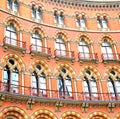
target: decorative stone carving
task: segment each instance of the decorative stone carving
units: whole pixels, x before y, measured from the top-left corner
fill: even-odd
[[[61,107],[63,107],[63,102],[61,101],[57,101],[55,105],[55,111],[61,111]]]
[[[81,108],[82,108],[82,112],[87,112],[87,110],[89,106],[89,104],[85,102],[83,102]]]
[[[26,104],[27,105],[27,109],[32,110],[33,104],[35,103],[35,99],[33,99],[29,98]]]

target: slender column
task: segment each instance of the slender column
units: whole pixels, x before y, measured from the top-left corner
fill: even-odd
[[[22,77],[22,94],[24,94],[24,72],[21,73]]]
[[[115,44],[113,44],[114,50],[115,50],[116,58],[117,59],[119,59],[117,53],[117,49]]]
[[[49,91],[50,95],[50,98],[52,98],[51,88],[52,90],[51,85],[51,79],[49,74],[48,76],[48,81],[49,87],[50,93]]]
[[[78,100],[77,88],[76,87],[76,80],[74,78],[73,82],[74,80],[74,84],[75,90],[76,100]]]
[[[68,42],[67,41],[68,45],[68,50],[69,54],[68,52],[69,56],[71,56],[70,47],[70,43]]]
[[[22,33],[20,31],[20,47],[24,47],[22,45]]]
[[[47,42],[45,37],[44,39],[45,43],[45,47],[46,47],[47,47]],[[47,54],[47,49],[45,48],[45,51]]]

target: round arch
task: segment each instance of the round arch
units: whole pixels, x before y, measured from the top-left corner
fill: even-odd
[[[30,67],[30,72],[32,73],[34,70],[36,65],[41,65],[43,68],[44,66],[43,71],[44,71],[46,75],[52,74],[51,69],[50,70],[49,66],[45,61],[41,60],[36,60],[34,61],[33,61]]]
[[[87,119],[96,119],[96,117],[102,119],[110,119],[110,118],[107,114],[100,111],[94,111],[96,112],[92,112],[92,113],[88,115]]]
[[[75,72],[72,67],[67,64],[62,64],[64,63],[60,64],[57,68],[55,73],[57,77],[58,76],[60,71],[61,71],[62,68],[66,68],[69,72],[69,76],[72,78],[75,78]]]
[[[25,69],[25,63],[24,65],[23,61],[20,56],[19,56],[15,54],[10,53],[10,54],[5,55],[2,60],[1,63],[4,68],[6,65],[9,65],[10,69],[12,69],[16,67],[17,67],[19,71],[24,71]],[[9,59],[13,59],[15,61],[15,65],[12,67],[13,66],[9,63]]]
[[[6,107],[0,111],[0,119],[5,119],[5,117],[13,115],[13,116],[18,117],[20,118],[18,119],[29,119],[29,118],[26,112],[22,109],[18,107],[14,106],[8,106],[10,107]]]
[[[102,35],[99,41],[100,44],[102,44],[105,38],[111,45],[116,43],[115,42],[115,41],[112,36],[108,34],[103,34],[105,35]]]
[[[84,119],[83,116],[80,116],[82,115],[77,112],[73,111],[67,111],[62,114],[60,119],[70,119],[68,118],[73,119]]]
[[[106,70],[104,78],[107,79],[108,79],[108,78],[110,75],[110,71],[112,71],[112,70],[116,72],[116,73],[113,78],[113,79],[117,76],[119,76],[120,78],[120,68],[117,66],[109,66]]]
[[[31,119],[39,119],[40,117],[46,119],[58,119],[57,116],[50,111],[45,109],[40,109],[36,111],[31,115]]]
[[[59,35],[61,35],[65,42],[69,40],[69,36],[68,35],[65,31],[59,30],[57,30],[54,35],[54,39],[58,38]]]
[[[83,37],[85,41],[89,44],[91,44],[93,42],[91,38],[88,34],[80,33],[76,38],[78,42],[79,42]]]
[[[22,25],[18,19],[13,17],[14,16],[9,16],[11,17],[7,17],[4,22],[6,26],[10,25],[10,23],[13,23],[15,28],[16,28],[17,31],[23,30],[23,29]]]
[[[80,74],[81,78],[83,78],[86,71],[87,70],[88,70],[92,71],[92,75],[93,75],[95,79],[100,79],[101,75],[100,77],[100,74],[96,68],[92,66],[86,66],[82,68]]]

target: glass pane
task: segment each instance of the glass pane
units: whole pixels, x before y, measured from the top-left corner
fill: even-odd
[[[63,91],[63,83],[61,79],[58,79],[59,91]]]
[[[83,19],[80,19],[81,27],[84,27],[82,28],[86,27],[85,23],[85,19],[81,18]]]
[[[36,12],[36,15],[37,19],[41,19],[41,10],[39,8]]]
[[[3,75],[4,82],[8,83],[7,82],[8,78],[8,74],[7,71],[4,70]]]
[[[18,5],[17,1],[14,1],[13,4],[13,11],[17,11],[16,12],[18,11]]]
[[[109,28],[107,27],[107,23],[106,19],[103,19],[102,22],[103,28]]]

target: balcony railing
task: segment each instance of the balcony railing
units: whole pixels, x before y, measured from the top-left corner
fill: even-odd
[[[66,57],[70,58],[74,58],[74,56],[75,58],[74,51],[68,51],[64,50],[56,49],[54,53],[55,53],[55,56]]]
[[[40,89],[32,87],[27,87],[19,85],[9,85],[6,83],[0,82],[0,93],[10,94],[17,95],[15,94],[19,95],[18,94],[22,96],[22,95],[27,96],[37,97],[44,98],[58,99],[69,100],[84,101],[92,101],[90,100],[95,101],[120,101],[120,93],[115,93],[117,94],[111,93],[92,93],[90,94],[86,92],[73,92],[63,91],[65,92],[56,90]]]
[[[51,54],[51,49],[50,48],[36,45],[31,44],[33,45],[30,45],[30,50],[31,52],[42,53]]]
[[[79,52],[78,56],[79,60],[98,60],[98,56],[97,53],[89,53]]]
[[[26,42],[21,41],[17,39],[14,39],[9,37],[5,37],[3,40],[3,44],[5,45],[9,45],[18,47],[26,49]]]
[[[120,60],[120,54],[114,53],[103,53],[102,55],[102,59],[105,60]]]

